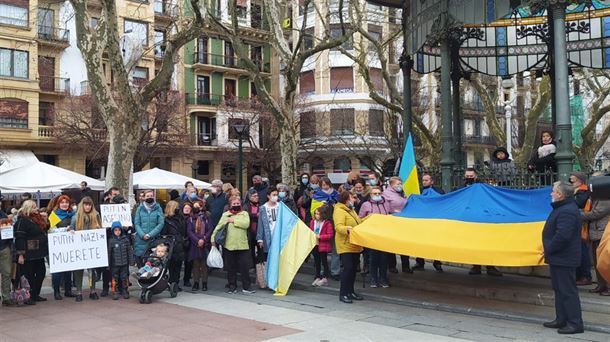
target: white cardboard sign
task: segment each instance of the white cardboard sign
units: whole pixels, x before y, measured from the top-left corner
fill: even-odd
[[[102,221],[102,227],[107,228],[111,228],[113,221],[120,221],[123,227],[128,227],[133,226],[132,222],[132,218],[131,209],[129,204],[106,204],[100,206],[100,213]]]
[[[108,267],[108,255],[105,229],[95,229],[93,230],[88,230],[69,232],[61,232],[53,233],[48,235],[49,256],[50,272],[53,273],[102,267]]]
[[[14,235],[13,234],[13,226],[2,226],[4,227],[0,227],[0,239],[3,240],[13,239]]]

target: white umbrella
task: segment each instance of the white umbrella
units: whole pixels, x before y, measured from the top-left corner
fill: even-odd
[[[105,183],[96,179],[82,175],[78,173],[38,161],[32,164],[13,169],[0,174],[0,190],[6,194],[28,192],[32,193],[39,192],[43,193],[50,192],[61,192],[62,189],[70,189],[79,188],[82,181],[86,181],[92,190],[104,190]]]
[[[133,174],[133,185],[135,189],[179,189],[184,188],[184,184],[189,181],[193,183],[196,188],[211,189],[211,184],[209,183],[168,171],[156,168],[137,172]]]

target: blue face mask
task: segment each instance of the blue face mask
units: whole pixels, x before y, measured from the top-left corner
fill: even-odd
[[[195,193],[191,193],[189,196],[190,199],[193,200],[197,199],[197,194]]]
[[[317,184],[312,184],[310,185],[311,189],[315,190],[319,189],[319,185]]]
[[[354,207],[354,204],[352,203],[348,203],[348,207],[351,209],[355,208]]]
[[[382,200],[382,196],[376,195],[375,196],[371,196],[371,200],[376,202],[380,202]]]
[[[306,185],[309,183],[309,179],[307,178],[302,178],[302,182],[305,186]]]
[[[281,200],[282,199],[286,197],[286,192],[280,191],[282,192],[278,192],[278,196]]]
[[[377,184],[377,180],[373,179],[371,179],[366,182],[371,186],[376,186]]]

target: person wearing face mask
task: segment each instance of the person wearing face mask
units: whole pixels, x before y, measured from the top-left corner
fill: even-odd
[[[165,218],[160,205],[155,200],[153,190],[145,190],[145,200],[136,210],[134,222],[136,232],[134,246],[134,253],[139,268],[143,267],[145,260],[147,247],[150,240],[158,236],[161,232],[165,224]]]
[[[185,262],[185,280],[190,279],[191,273],[193,278],[192,291],[196,291],[200,289],[200,283],[202,291],[207,291],[208,270],[207,265],[207,257],[211,247],[211,237],[213,228],[210,224],[210,221],[203,202],[198,201],[193,204],[185,203],[182,210],[187,224],[187,233],[190,243],[188,251],[188,261]]]
[[[190,191],[188,190],[193,189],[194,189],[194,185],[191,181],[187,181],[184,185],[185,190],[180,195],[181,200],[183,201],[187,201],[189,198],[188,196]],[[195,191],[196,192],[197,192],[196,188]]]
[[[62,231],[67,231],[70,227],[74,212],[72,209],[70,196],[65,195],[61,195],[57,200],[55,207],[48,218],[50,225],[49,233],[51,234]],[[76,297],[72,292],[72,272],[66,272],[52,273],[52,282],[54,293],[54,300],[62,300],[63,298],[60,293],[60,287],[63,283],[64,289],[64,297]]]
[[[280,183],[276,185],[276,188],[278,192],[278,200],[283,203],[289,208],[296,214],[298,215],[298,211],[297,208],[296,203],[293,198],[290,194],[290,189],[287,184]]]
[[[385,288],[389,287],[387,272],[388,272],[388,253],[371,249],[369,253],[370,257],[369,275],[370,273],[370,288],[382,287]],[[365,218],[372,214],[391,215],[391,209],[388,202],[383,198],[381,188],[377,186],[371,187],[370,195],[370,199],[362,204],[359,214],[360,218]]]
[[[242,288],[242,292],[246,294],[251,294],[255,292],[250,286],[249,267],[250,261],[247,231],[250,225],[250,221],[248,213],[242,209],[241,200],[238,196],[230,199],[230,210],[224,213],[218,223],[212,235],[211,240],[214,241],[217,233],[225,224],[228,224],[225,244],[223,250],[226,259],[227,267],[227,274],[229,286],[228,293],[233,294],[237,292],[237,270],[241,274]],[[211,245],[216,246],[215,241]]]
[[[383,190],[383,185],[381,181],[380,182],[380,178],[377,173],[373,172],[372,172],[368,174],[366,181],[367,185],[371,187],[378,186]]]
[[[343,266],[341,273],[340,298],[341,302],[351,304],[353,300],[363,300],[361,296],[355,293],[354,286],[360,254],[362,251],[362,247],[350,243],[349,236],[353,228],[363,221],[354,210],[354,205],[356,198],[348,191],[343,191],[340,195],[333,213],[333,218],[335,230],[335,245]]]
[[[176,201],[170,201],[166,204],[165,211],[165,217],[164,226],[161,235],[174,236],[174,244],[172,254],[168,264],[169,272],[169,281],[173,287],[173,291],[177,292],[182,290],[179,285],[180,275],[182,264],[185,258],[185,251],[189,242],[187,239],[186,230],[186,225],[183,214],[182,216],[179,209],[179,203]]]
[[[404,194],[403,187],[403,183],[401,177],[391,177],[389,181],[389,185],[383,192],[383,196],[389,205],[391,214],[400,213],[408,201]],[[398,273],[396,258],[395,254],[389,254],[388,266],[391,273]],[[410,267],[409,256],[401,256],[402,270],[403,273],[414,273]]]
[[[257,252],[258,248],[256,239],[258,228],[258,221],[261,207],[258,193],[253,190],[249,190],[246,196],[247,201],[245,201],[244,206],[244,210],[249,213],[250,222],[250,226],[248,232],[248,238],[250,253],[252,260],[252,266],[263,260],[261,259],[257,259]],[[258,250],[258,254],[261,254],[259,258],[262,258],[262,251]]]
[[[267,198],[267,194],[270,189],[270,188],[268,183],[263,181],[263,178],[259,175],[257,174],[252,177],[252,181],[253,185],[254,186],[250,187],[249,191],[252,190],[257,192],[259,196],[259,199],[265,199]]]
[[[277,190],[273,190],[268,193],[267,202],[260,207],[260,212],[258,216],[257,232],[256,237],[259,253],[262,251],[264,253],[263,260],[266,260],[266,255],[270,249],[278,213],[278,206],[279,198]]]
[[[207,200],[209,210],[211,214],[210,219],[210,224],[215,228],[220,219],[223,214],[224,210],[228,203],[226,194],[222,193],[222,186],[223,184],[221,180],[216,179],[211,182],[212,186],[211,185],[210,195]]]
[[[310,222],[312,218],[311,211],[311,204],[312,196],[315,190],[319,189],[319,180],[318,176],[314,175],[310,176],[306,173],[301,175],[301,186],[300,184],[299,189],[295,194],[295,199],[300,218],[305,222]]]
[[[335,204],[336,204],[339,198],[339,193],[333,188],[333,184],[328,177],[322,177],[319,182],[320,186],[314,193],[312,197],[312,203],[310,207],[310,212],[323,205],[328,206],[329,216],[332,217]],[[333,239],[333,247],[331,255],[331,279],[336,281],[340,280],[340,274],[341,262],[335,245]],[[313,213],[311,213],[312,217]]]

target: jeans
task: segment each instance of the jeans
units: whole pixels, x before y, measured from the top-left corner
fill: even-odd
[[[328,252],[319,252],[318,246],[315,246],[314,250],[313,251],[315,266],[316,278],[327,278],[329,275],[328,257],[327,259]],[[323,269],[325,271],[322,271],[322,267]]]
[[[242,285],[243,289],[248,290],[250,289],[250,280],[249,271],[250,255],[249,250],[237,250],[233,251],[224,249],[224,254],[226,255],[227,269],[228,273],[227,274],[229,286],[230,289],[237,289],[237,273],[239,269],[241,277]]]
[[[576,280],[584,279],[592,280],[591,265],[592,267],[591,261],[590,250],[591,252],[591,247],[588,242],[582,241],[581,250],[581,262],[580,266],[576,270]]]
[[[374,250],[370,250],[370,265],[369,269],[370,277],[370,282],[376,284],[378,281],[387,285],[388,281],[387,275],[388,267],[388,254],[385,252]]]
[[[1,288],[1,294],[3,300],[8,300],[10,297],[11,286],[12,256],[12,252],[10,247],[6,247],[0,251],[0,266]]]
[[[73,273],[69,271],[67,272],[52,273],[52,286],[54,290],[54,292],[60,292],[60,287],[63,283],[64,288],[64,292],[67,294],[71,293],[72,288],[72,283],[71,278]]]
[[[354,286],[356,275],[356,268],[359,263],[359,253],[343,253],[339,255],[343,264],[343,270],[341,271],[340,290],[340,296],[346,296],[354,293]]]
[[[40,294],[42,284],[46,275],[46,268],[44,259],[39,259],[35,260],[31,260],[25,261],[23,265],[19,265],[18,276],[17,278],[20,279],[20,275],[24,275],[28,281],[30,285],[30,290],[31,298],[37,298]]]
[[[341,270],[341,261],[339,256],[336,251],[335,239],[333,237],[332,242],[332,246],[330,271],[332,276],[337,276],[340,274]]]

